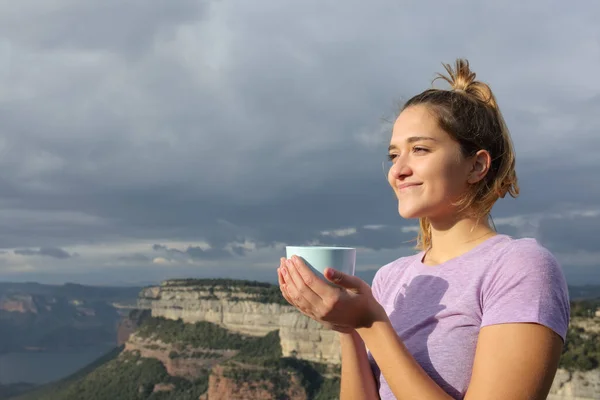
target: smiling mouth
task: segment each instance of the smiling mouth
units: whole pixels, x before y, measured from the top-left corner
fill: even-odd
[[[397,189],[400,191],[401,191],[419,186],[422,184],[418,183],[411,183],[409,184],[405,184],[397,185]]]

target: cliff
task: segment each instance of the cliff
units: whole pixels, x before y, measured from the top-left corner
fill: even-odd
[[[26,294],[13,294],[9,295],[7,294],[0,297],[0,311],[23,313],[27,313],[38,314],[38,308],[36,304],[32,295]]]
[[[151,310],[152,317],[161,317],[173,320],[181,319],[184,323],[194,323],[200,321],[210,322],[237,333],[255,336],[263,336],[275,330],[279,330],[283,357],[293,356],[310,361],[333,364],[340,364],[341,358],[337,333],[326,329],[316,322],[298,312],[293,307],[284,304],[283,299],[267,287],[255,286],[197,284],[192,281],[166,281],[160,286],[148,288],[141,292],[137,307]]]
[[[548,400],[591,400],[600,398],[600,370],[597,369],[589,371],[583,372],[578,371],[572,372],[562,369],[560,369],[557,373],[552,386]]]
[[[212,370],[209,378],[208,391],[200,397],[200,400],[247,400],[251,399],[272,400],[284,399],[293,400],[308,400],[307,394],[296,376],[292,375],[289,376],[289,382],[281,388],[277,388],[275,384],[271,380],[261,377],[261,370],[247,370],[242,373],[238,372],[235,368],[229,367],[217,366]]]
[[[330,364],[340,364],[341,356],[336,333],[323,328],[317,323],[301,314],[283,300],[278,294],[278,288],[267,285],[222,281],[172,280],[165,282],[159,286],[147,288],[140,293],[138,307],[151,310],[151,316],[192,323],[203,321],[214,323],[230,331],[246,335],[263,336],[278,329],[283,356]],[[552,400],[586,400],[600,397],[600,374],[597,369],[589,371],[571,371],[559,368],[548,398]],[[217,392],[224,385],[229,387],[228,396],[233,399],[241,393],[246,393],[247,398],[263,398],[250,387],[235,385],[223,375],[223,368],[213,368],[209,382],[209,399],[218,398]],[[600,323],[592,318],[575,318],[571,324],[575,327],[579,327],[589,333],[599,333]],[[167,369],[178,368],[170,361],[166,362]],[[208,364],[203,364],[198,367],[207,368]]]
[[[164,343],[159,340],[141,338],[133,333],[125,345],[125,351],[134,352],[141,357],[155,359],[161,362],[170,376],[182,377],[191,381],[198,379],[207,374],[207,371],[216,365],[231,358],[236,355],[239,351],[231,350],[207,349],[193,347],[188,345],[184,346],[175,344]]]

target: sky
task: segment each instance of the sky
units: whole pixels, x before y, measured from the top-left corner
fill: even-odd
[[[534,237],[557,257],[570,284],[600,283],[600,182],[598,178],[600,142],[600,3],[580,0],[575,7],[561,1],[502,2],[458,1],[454,2],[360,1],[306,1],[96,0],[22,0],[0,6],[0,280],[113,285],[146,284],[176,277],[227,277],[273,281],[285,246],[306,244],[356,246],[358,270],[371,271],[413,251],[416,221],[402,219],[381,166],[391,134],[391,125],[402,102],[430,86],[435,74],[458,57],[467,58],[478,77],[493,88],[515,143],[521,196],[499,200],[492,214],[499,232],[519,237]]]

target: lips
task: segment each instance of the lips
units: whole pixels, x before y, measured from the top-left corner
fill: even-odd
[[[404,183],[397,185],[398,190],[402,190],[408,188],[421,185],[421,183],[405,182],[407,183]]]

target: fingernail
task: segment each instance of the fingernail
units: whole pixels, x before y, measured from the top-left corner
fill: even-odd
[[[286,268],[282,268],[282,274],[283,276],[287,276],[287,270]]]

